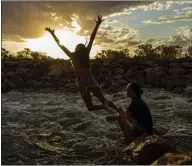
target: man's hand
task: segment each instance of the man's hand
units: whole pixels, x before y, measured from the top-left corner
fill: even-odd
[[[99,26],[104,20],[104,18],[103,20],[101,15],[98,15],[98,20],[95,20],[97,25]]]
[[[124,111],[120,106],[118,109],[120,116],[120,117],[122,120],[126,120],[127,119],[127,115],[126,111]]]
[[[55,30],[54,29],[52,30],[51,31],[50,27],[46,27],[45,30],[51,33],[54,33]]]

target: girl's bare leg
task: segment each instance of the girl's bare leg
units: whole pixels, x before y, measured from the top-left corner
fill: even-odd
[[[106,100],[102,92],[100,87],[96,86],[95,87],[91,87],[90,90],[93,94],[96,98],[97,97],[100,102],[104,105],[105,102],[107,102],[109,107],[113,108],[115,111],[117,109],[117,105],[116,107],[114,103],[113,105],[113,103]]]
[[[93,105],[92,101],[92,97],[90,91],[89,90],[85,91],[84,89],[80,89],[80,91],[82,98],[88,109],[90,111],[101,109],[105,108],[102,106],[104,105]]]

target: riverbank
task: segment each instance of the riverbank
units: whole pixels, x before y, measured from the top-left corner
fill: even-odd
[[[107,91],[112,93],[120,91],[125,88],[128,82],[135,82],[139,84],[144,88],[163,88],[168,91],[175,93],[183,93],[186,86],[191,85],[192,83],[192,58],[184,58],[171,61],[162,59],[146,62],[139,60],[129,58],[125,57],[120,59],[113,60],[105,59],[96,59],[91,61],[91,65],[93,74],[99,84],[104,84]],[[56,88],[54,89],[63,88],[67,88],[68,90],[72,90],[77,91],[77,87],[75,79],[75,74],[69,60],[32,60],[28,59],[20,60],[14,59],[16,60],[2,60],[2,70],[1,74],[2,82],[2,92],[4,93],[9,91],[13,89],[23,89],[29,88],[33,89]]]

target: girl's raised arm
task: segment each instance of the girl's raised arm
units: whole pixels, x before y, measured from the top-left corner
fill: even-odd
[[[50,28],[46,27],[45,30],[49,32],[50,32],[50,33],[55,40],[59,47],[64,51],[66,55],[70,58],[72,53],[63,45],[61,45],[59,40],[55,34],[54,31],[56,30],[53,29],[52,31]]]

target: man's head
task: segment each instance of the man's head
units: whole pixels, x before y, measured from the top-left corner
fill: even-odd
[[[134,98],[136,96],[141,96],[142,93],[143,95],[143,91],[141,90],[139,85],[135,83],[129,83],[127,87],[127,96],[131,98]]]

